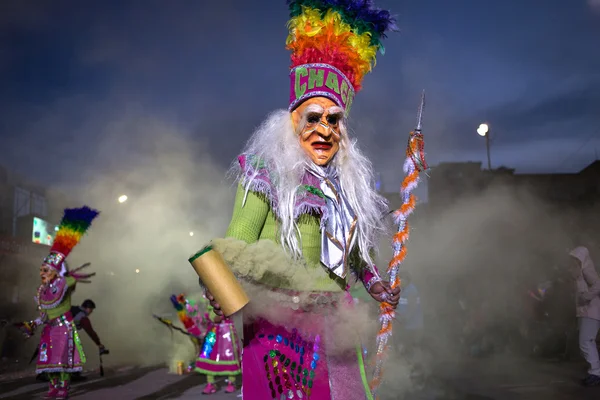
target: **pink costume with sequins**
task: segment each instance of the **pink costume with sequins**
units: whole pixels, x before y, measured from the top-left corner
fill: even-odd
[[[227,318],[218,323],[214,321],[216,316],[212,310],[212,307],[208,307],[208,311],[204,318],[208,321],[207,332],[196,361],[194,370],[199,373],[210,376],[223,376],[232,377],[241,373],[241,344],[234,325],[233,321]]]
[[[35,373],[51,373],[62,372],[71,373],[81,371],[85,361],[85,357],[77,330],[73,322],[73,318],[70,312],[71,302],[71,292],[77,281],[71,277],[59,277],[48,285],[40,287],[39,294],[37,298],[38,305],[43,313],[42,317],[45,321],[39,346],[39,354]]]

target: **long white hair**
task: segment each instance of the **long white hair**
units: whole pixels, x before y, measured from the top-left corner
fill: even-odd
[[[272,185],[278,200],[275,213],[279,218],[279,226],[280,241],[295,259],[301,257],[301,240],[294,216],[294,209],[296,197],[305,169],[305,164],[311,161],[301,147],[297,132],[294,129],[290,111],[280,110],[272,113],[256,130],[247,143],[243,153],[255,155],[265,162],[275,181]],[[384,214],[387,210],[387,201],[375,191],[375,182],[372,164],[359,150],[355,140],[350,139],[344,121],[340,123],[341,138],[339,151],[330,163],[338,172],[341,188],[357,217],[357,241],[362,259],[372,266],[373,262],[370,252],[377,249],[378,236],[385,230]],[[254,177],[247,177],[236,162],[231,170],[243,186],[248,191]],[[303,126],[299,126],[298,131],[302,130]]]

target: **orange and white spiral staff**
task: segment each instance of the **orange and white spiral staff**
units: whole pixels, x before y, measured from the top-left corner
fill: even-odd
[[[388,266],[388,273],[392,289],[400,286],[401,282],[398,274],[399,268],[406,256],[406,243],[409,237],[409,230],[408,217],[415,210],[416,198],[413,193],[419,182],[421,172],[426,170],[427,166],[424,155],[424,145],[423,136],[421,132],[422,118],[425,102],[425,93],[423,92],[419,109],[416,129],[410,133],[406,151],[406,156],[403,167],[405,177],[401,185],[400,194],[403,202],[400,208],[393,213],[395,222],[398,226],[398,232],[393,236],[392,246],[394,250],[394,255]],[[394,307],[383,301],[380,305],[380,320],[382,325],[377,337],[377,344],[374,376],[371,385],[371,390],[374,397],[381,382],[382,376],[382,369],[386,353],[388,339],[392,333],[392,322],[395,317]]]

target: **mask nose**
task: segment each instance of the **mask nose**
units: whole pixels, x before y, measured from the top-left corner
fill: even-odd
[[[330,138],[332,134],[332,133],[331,129],[329,125],[322,121],[320,121],[316,129],[316,132],[322,137],[326,139]]]

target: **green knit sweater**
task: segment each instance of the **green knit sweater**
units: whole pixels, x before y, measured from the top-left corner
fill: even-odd
[[[255,243],[259,240],[270,240],[280,244],[278,229],[279,224],[267,198],[263,194],[252,191],[248,191],[244,205],[245,189],[238,184],[232,219],[225,236],[244,241],[249,244]],[[297,224],[300,232],[302,253],[308,269],[324,268],[320,262],[321,245],[320,216],[312,214],[304,214],[299,217]],[[325,278],[319,273],[311,286],[316,291],[341,291],[345,289],[346,282],[330,272]],[[259,283],[270,284],[266,281]],[[287,289],[294,289],[292,286]]]

